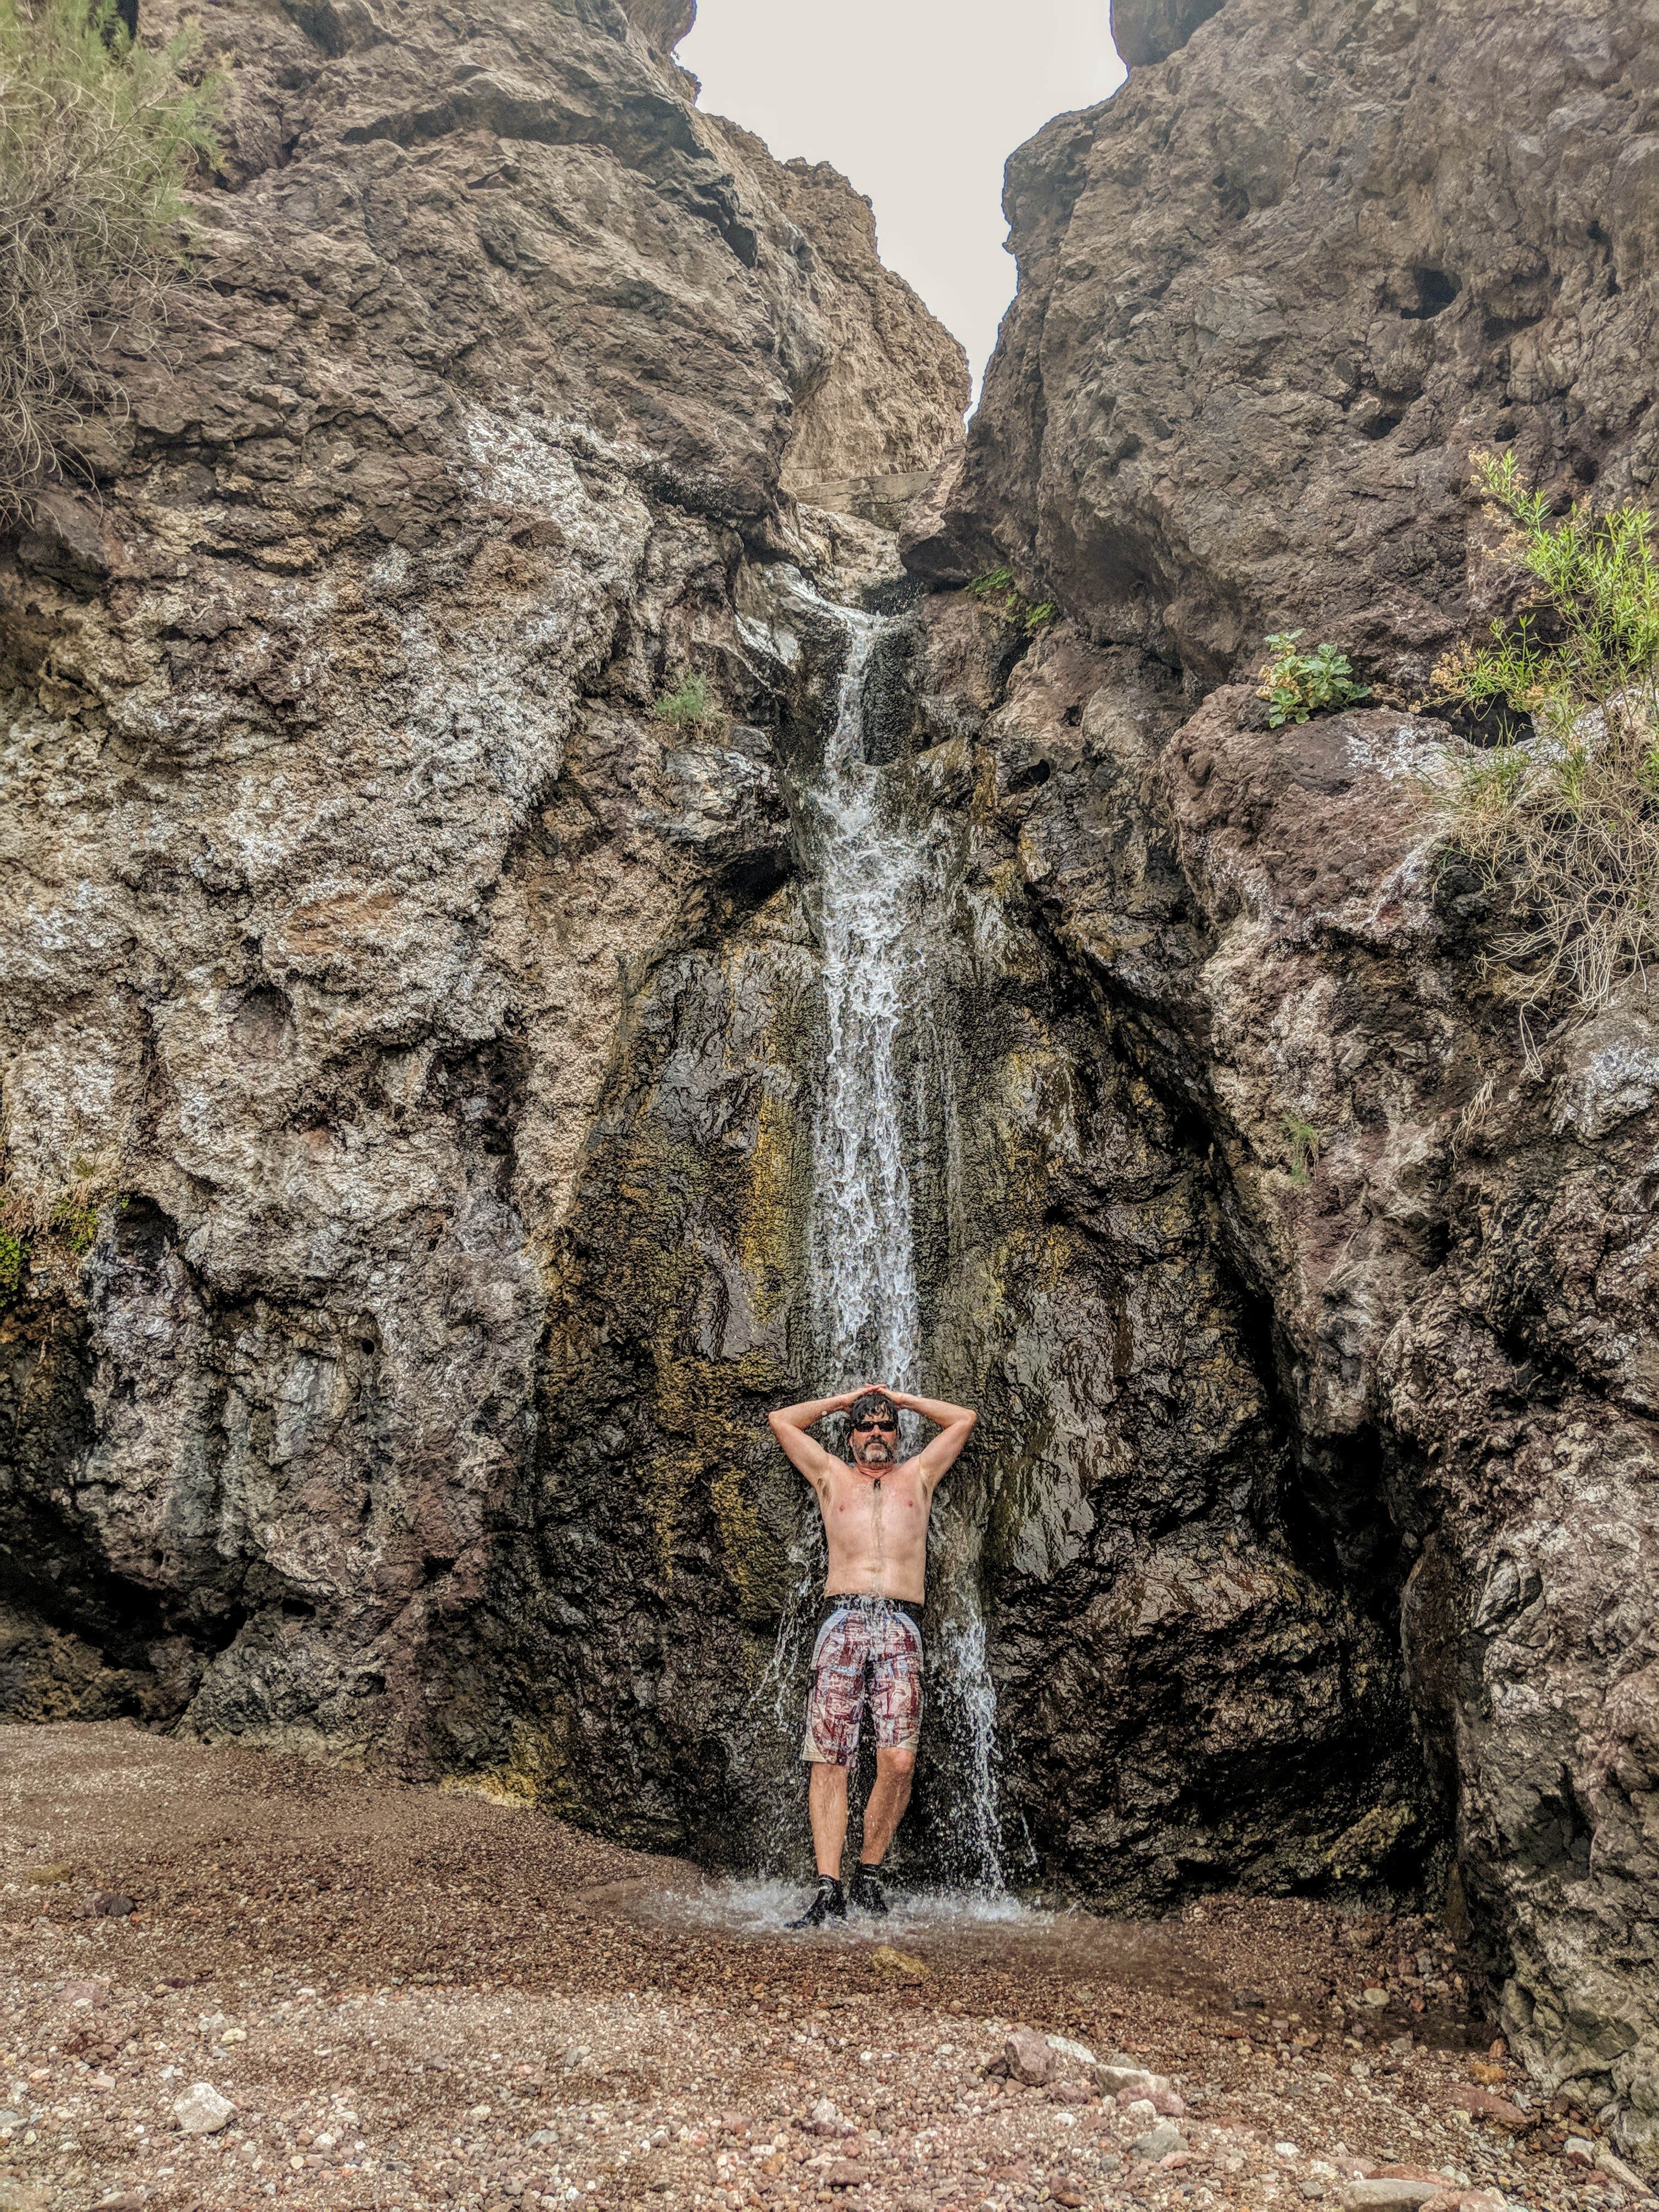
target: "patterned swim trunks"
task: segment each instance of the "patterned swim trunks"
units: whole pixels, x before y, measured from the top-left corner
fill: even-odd
[[[856,1762],[863,1710],[867,1698],[878,1747],[917,1747],[923,1707],[923,1647],[918,1616],[921,1608],[877,1597],[837,1595],[825,1601],[811,1662],[811,1684],[802,1758],[806,1762],[851,1766]]]

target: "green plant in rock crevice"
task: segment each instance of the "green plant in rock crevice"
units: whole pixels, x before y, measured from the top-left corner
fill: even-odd
[[[1510,527],[1495,556],[1512,566],[1526,589],[1517,612],[1492,623],[1487,641],[1450,652],[1433,672],[1435,699],[1529,716],[1534,734],[1523,740],[1509,723],[1504,744],[1479,756],[1465,770],[1443,848],[1472,865],[1504,916],[1493,949],[1507,967],[1506,993],[1519,1003],[1524,1033],[1528,1015],[1560,998],[1583,1015],[1604,1005],[1659,951],[1659,568],[1650,511],[1629,502],[1597,515],[1582,501],[1553,520],[1546,495],[1525,484],[1514,453],[1473,456],[1478,488]]]
[[[1314,713],[1338,710],[1371,696],[1370,689],[1354,683],[1349,658],[1329,642],[1322,643],[1310,653],[1298,651],[1303,630],[1269,635],[1265,644],[1269,657],[1258,672],[1261,685],[1256,696],[1269,703],[1268,723],[1271,728],[1307,722]]]
[[[1313,1167],[1318,1158],[1322,1142],[1321,1133],[1316,1126],[1299,1115],[1286,1113],[1282,1118],[1281,1127],[1289,1158],[1289,1174],[1291,1183],[1299,1188],[1306,1187],[1310,1182]]]
[[[965,587],[972,595],[988,603],[994,602],[1003,621],[1025,635],[1035,636],[1058,619],[1060,610],[1056,602],[1046,600],[1034,604],[1027,600],[1017,584],[1011,567],[1000,566],[971,580]]]
[[[652,708],[653,717],[684,729],[719,726],[726,719],[710,701],[708,679],[702,672],[685,674],[676,688],[659,696]]]
[[[131,40],[114,14],[113,0],[0,0],[0,526],[24,514],[33,486],[64,463],[71,434],[90,405],[120,404],[121,383],[111,363],[113,336],[143,338],[155,331],[186,258],[176,228],[184,211],[179,184],[191,164],[211,155],[215,88],[184,82],[195,40],[185,33],[157,53]]]
[[[16,1302],[37,1254],[66,1258],[77,1267],[97,1240],[101,1207],[110,1203],[125,1209],[128,1198],[114,1190],[112,1164],[78,1158],[72,1164],[70,1180],[52,1197],[31,1197],[7,1184],[0,1174],[0,1311]]]

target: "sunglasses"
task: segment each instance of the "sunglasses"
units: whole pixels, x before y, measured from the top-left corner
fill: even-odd
[[[895,1420],[872,1419],[854,1424],[853,1433],[859,1433],[866,1431],[876,1431],[896,1434],[897,1425]]]

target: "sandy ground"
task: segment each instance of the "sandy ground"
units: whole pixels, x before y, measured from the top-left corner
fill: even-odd
[[[535,1814],[232,1747],[208,1747],[107,1724],[0,1730],[0,2208],[344,2206],[850,2207],[856,2212],[968,2212],[1051,2202],[1088,2208],[1340,2205],[1354,2178],[1395,2166],[1445,2177],[1443,2212],[1465,2191],[1498,2191],[1514,2205],[1623,2205],[1637,2192],[1588,2162],[1602,2146],[1589,2116],[1548,2108],[1465,2016],[1455,1954],[1422,1923],[1346,1919],[1307,1902],[1229,1901],[1151,1927],[1012,1910],[991,1917],[923,1900],[834,1936],[785,1935],[775,1923],[792,1892],[705,1882],[684,1864],[630,1853]],[[988,2074],[1012,2026],[1028,2025],[1173,2077],[1181,2146],[1153,2160],[1135,2152],[1150,2123],[1079,2083],[1026,2089]],[[1451,2096],[1474,2085],[1529,2107],[1520,2133],[1457,2110]],[[204,2082],[235,2108],[215,2133],[186,2132],[173,2106]]]

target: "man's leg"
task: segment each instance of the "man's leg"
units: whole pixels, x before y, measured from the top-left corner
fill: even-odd
[[[817,1871],[822,1875],[839,1880],[848,1821],[848,1768],[842,1765],[814,1762],[810,1768],[809,1808]]]
[[[907,1746],[878,1747],[876,1778],[865,1809],[860,1864],[873,1869],[880,1866],[909,1802],[915,1758],[915,1749]],[[842,1832],[845,1826],[845,1777],[843,1770],[842,1801]],[[815,1785],[818,1770],[814,1770]]]

